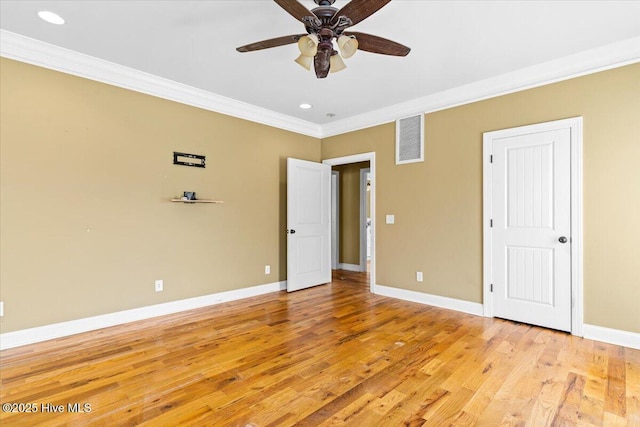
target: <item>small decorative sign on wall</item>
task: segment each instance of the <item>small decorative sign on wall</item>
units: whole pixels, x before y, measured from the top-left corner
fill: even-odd
[[[173,165],[180,165],[205,168],[205,155],[187,154],[189,153],[173,152]]]

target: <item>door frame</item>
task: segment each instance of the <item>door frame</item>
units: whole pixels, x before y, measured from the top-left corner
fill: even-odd
[[[375,292],[375,264],[375,246],[376,248],[375,229],[375,176],[376,167],[375,162],[375,152],[369,152],[324,160],[321,162],[330,166],[336,166],[354,163],[369,161],[370,165],[371,191],[370,189],[371,217],[371,270],[369,274],[370,282],[370,292]]]
[[[366,214],[367,198],[367,174],[370,174],[370,167],[365,168],[360,168],[359,175],[360,173],[360,181],[359,185],[360,191],[359,197],[360,211],[360,222],[359,226],[360,230],[359,239],[360,271],[366,272],[367,254]]]
[[[333,171],[332,169],[331,174],[332,186],[331,190],[332,208],[331,206],[332,224],[331,236],[332,240],[331,244],[332,250],[331,258],[332,260],[332,269],[336,269],[339,268],[340,236],[339,232],[340,226],[340,175],[339,171]]]
[[[583,336],[583,211],[583,120],[581,116],[565,119],[487,132],[483,133],[483,313],[485,317],[493,317],[493,305],[491,288],[493,274],[492,270],[493,262],[491,225],[493,196],[492,191],[492,182],[493,178],[491,158],[492,152],[492,143],[494,139],[516,136],[534,132],[539,132],[563,129],[570,129],[570,146],[571,220],[571,334],[579,336]]]

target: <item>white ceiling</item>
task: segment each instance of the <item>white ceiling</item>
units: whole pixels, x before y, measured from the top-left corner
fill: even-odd
[[[248,53],[238,53],[234,48],[255,41],[304,32],[303,26],[272,1],[190,1],[94,0],[18,1],[0,0],[0,27],[4,30],[145,72],[320,126],[340,122],[397,104],[411,105],[412,101],[483,81],[496,81],[497,77],[525,69],[549,73],[538,64],[553,66],[554,62],[586,51],[607,52],[605,46],[627,41],[633,42],[634,48],[640,46],[640,1],[411,1],[395,0],[351,29],[388,38],[413,48],[408,57],[394,57],[361,52],[346,61],[347,69],[320,80],[293,62],[298,53],[296,44]],[[39,19],[36,13],[41,10],[52,10],[67,20],[63,26],[51,25]],[[312,110],[301,110],[298,105],[304,102],[312,104]],[[312,0],[300,0],[309,9],[316,7]],[[335,6],[341,8],[347,0],[337,0]]]

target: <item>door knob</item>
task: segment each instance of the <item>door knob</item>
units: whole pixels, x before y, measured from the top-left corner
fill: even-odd
[[[558,240],[559,242],[564,244],[565,243],[568,241],[567,237],[563,236],[561,236]]]
[[[287,230],[287,233],[294,234],[297,232],[293,229],[290,230]]]

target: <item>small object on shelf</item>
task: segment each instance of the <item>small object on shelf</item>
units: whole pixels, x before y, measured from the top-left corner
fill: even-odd
[[[171,199],[172,202],[192,203],[215,203],[220,204],[224,202],[215,200],[207,199],[196,199],[196,192],[188,191],[184,191],[182,197],[176,198]]]

